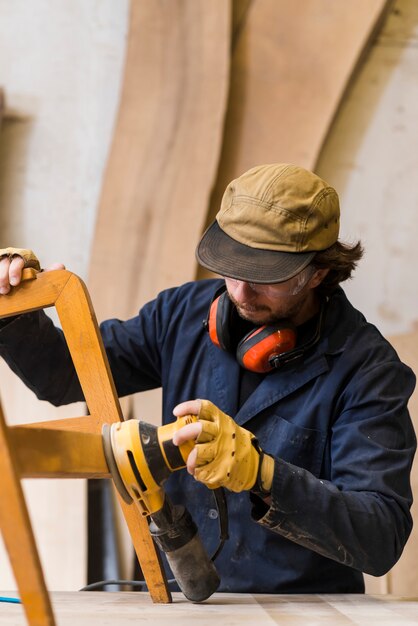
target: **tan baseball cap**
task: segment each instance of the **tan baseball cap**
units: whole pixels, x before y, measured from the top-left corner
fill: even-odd
[[[327,248],[337,241],[339,232],[339,199],[335,190],[315,174],[303,168],[289,164],[271,164],[254,167],[230,183],[225,192],[215,221],[205,232],[196,250],[197,261],[204,267],[220,275],[245,281],[260,283],[272,283],[285,281],[296,275],[310,263],[317,252]]]

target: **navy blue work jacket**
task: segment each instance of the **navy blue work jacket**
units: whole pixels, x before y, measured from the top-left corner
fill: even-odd
[[[213,346],[203,324],[214,293],[222,283],[217,280],[205,280],[164,291],[129,321],[108,320],[100,327],[119,396],[163,386],[163,423],[173,421],[172,410],[177,403],[196,398],[208,399],[257,436],[260,446],[276,459],[271,506],[249,493],[228,493],[230,537],[215,564],[221,577],[221,591],[256,593],[356,593],[364,591],[362,571],[380,576],[398,560],[413,526],[409,510],[412,499],[409,478],[416,442],[406,404],[416,384],[414,375],[379,332],[349,302],[340,287],[328,302],[320,341],[300,359],[266,375],[240,407],[240,368],[234,355]],[[62,334],[41,311],[17,318],[0,330],[0,354],[38,397],[59,405],[83,399]],[[209,553],[216,550],[219,535],[217,513],[212,492],[182,470],[173,474],[165,486],[175,502],[183,502],[191,513]],[[137,417],[147,422],[146,414]]]

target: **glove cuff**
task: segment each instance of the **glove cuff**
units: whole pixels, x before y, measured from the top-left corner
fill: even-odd
[[[255,441],[254,444],[257,449],[259,453],[260,457],[258,468],[256,481],[254,485],[251,490],[252,493],[263,499],[264,499],[271,495],[272,471],[274,468],[274,460],[268,455],[266,455],[258,445]],[[271,469],[270,467],[266,468],[266,463],[270,464],[270,458],[273,463]],[[266,483],[269,485],[266,489]]]

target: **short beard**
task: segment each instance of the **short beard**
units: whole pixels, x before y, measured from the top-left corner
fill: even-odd
[[[243,309],[233,297],[229,294],[228,294],[231,301],[234,305],[239,316],[243,319],[257,326],[267,325],[271,325],[281,321],[284,319],[291,319],[299,313],[303,305],[303,301],[299,300],[276,312],[272,311],[269,306],[253,306],[251,310]],[[254,314],[262,313],[265,312],[265,316],[263,316],[254,318]]]

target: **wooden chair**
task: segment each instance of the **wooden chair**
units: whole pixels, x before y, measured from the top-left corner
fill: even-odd
[[[9,295],[0,297],[0,318],[49,307],[55,305],[90,414],[86,416],[8,427],[0,406],[0,474],[2,478],[2,491],[0,501],[0,526],[29,625],[34,626],[55,626],[54,617],[20,481],[21,478],[35,477],[68,478],[109,478],[110,474],[104,458],[101,433],[103,424],[123,420],[122,414],[92,305],[85,285],[76,275],[64,270],[37,273],[33,270],[25,269],[23,282],[13,289]],[[126,503],[118,497],[152,600],[161,603],[171,602],[171,598],[157,551],[149,532],[147,521],[134,505]]]

